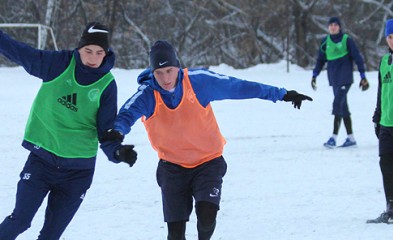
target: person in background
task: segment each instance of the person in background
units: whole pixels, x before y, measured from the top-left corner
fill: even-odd
[[[82,35],[77,50],[49,51],[39,50],[17,41],[0,31],[0,53],[10,60],[23,67],[27,72],[43,81],[31,109],[22,144],[30,153],[23,169],[17,186],[16,203],[13,212],[0,225],[0,240],[12,240],[29,228],[34,217],[44,199],[48,195],[44,224],[38,236],[38,240],[55,240],[59,239],[77,211],[91,185],[93,178],[98,148],[98,138],[101,138],[105,130],[112,127],[117,113],[117,87],[113,76],[110,71],[114,65],[115,55],[109,48],[109,31],[107,27],[97,22],[92,22],[87,25]],[[123,145],[115,143],[101,145],[102,150],[113,152],[108,158],[115,163],[125,162],[131,165],[136,161],[136,154],[132,145]]]
[[[210,102],[227,99],[247,99],[256,98],[273,101],[282,101],[292,102],[295,108],[300,108],[303,100],[313,100],[308,96],[284,89],[220,74],[200,68],[196,69],[180,68],[180,64],[174,48],[169,42],[160,40],[152,46],[149,54],[150,60],[150,67],[142,72],[138,77],[138,82],[140,86],[135,94],[125,102],[118,114],[113,129],[108,129],[105,139],[109,141],[121,141],[140,117],[146,128],[151,145],[157,151],[159,160],[157,171],[157,182],[161,189],[164,219],[167,224],[168,232],[167,240],[185,240],[186,224],[193,209],[194,200],[197,219],[198,240],[207,240],[211,238],[215,229],[217,212],[219,208],[223,178],[227,169],[227,165],[222,154],[225,140],[221,133],[212,109]]]
[[[385,199],[386,203],[386,211],[381,214],[380,216],[375,219],[368,220],[367,223],[393,223],[393,106],[392,102],[393,90],[393,83],[392,79],[393,73],[392,69],[393,65],[393,19],[386,20],[385,35],[387,44],[389,48],[389,52],[382,57],[379,67],[377,101],[376,108],[373,117],[373,121],[375,125],[375,131],[376,135],[379,140],[379,154],[380,160],[379,162],[382,175]]]
[[[364,91],[369,88],[369,84],[366,78],[364,63],[363,59],[353,39],[347,34],[342,32],[341,21],[336,17],[332,17],[329,19],[328,26],[329,34],[322,41],[318,53],[316,64],[313,70],[311,83],[312,89],[317,90],[317,83],[316,79],[327,61],[327,72],[329,84],[332,88],[334,97],[332,114],[334,115],[333,126],[333,133],[326,143],[322,144],[328,148],[332,148],[336,147],[337,138],[342,120],[343,121],[347,132],[347,137],[344,143],[339,147],[347,147],[356,146],[356,141],[353,133],[351,116],[348,105],[347,96],[349,90],[353,82],[353,62],[355,62],[360,75],[360,79],[359,87]]]

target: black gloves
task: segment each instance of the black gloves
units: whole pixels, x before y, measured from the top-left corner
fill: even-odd
[[[362,78],[359,84],[359,87],[363,90],[361,91],[365,91],[369,88],[369,84],[366,78]],[[317,88],[316,79],[315,77],[312,77],[311,84],[312,89],[313,89],[315,92]]]
[[[131,168],[137,160],[137,154],[134,150],[134,145],[120,145],[116,150],[114,154],[115,159],[119,161],[129,164]],[[100,141],[104,142],[105,141],[117,141],[122,142],[124,139],[124,135],[122,134],[118,131],[112,129],[108,129],[103,135]]]
[[[134,145],[121,145],[115,152],[115,158],[119,161],[125,162],[126,163],[130,165],[131,168],[137,160],[137,153],[132,149],[134,149]]]
[[[293,90],[289,91],[287,91],[287,92],[286,96],[285,94],[282,100],[286,101],[287,102],[291,101],[294,106],[294,108],[296,108],[300,109],[302,102],[302,101],[307,100],[312,101],[314,100],[310,97],[306,95],[300,94]]]
[[[359,88],[363,89],[362,90],[362,91],[366,91],[369,87],[369,84],[366,78],[362,78],[359,84]]]
[[[100,141],[104,142],[105,141],[118,141],[122,142],[124,139],[124,135],[122,134],[118,131],[112,129],[108,129],[103,135]]]
[[[380,128],[380,124],[378,123],[374,123],[374,127],[375,133],[377,138],[379,139]]]
[[[315,77],[312,77],[311,84],[312,89],[313,89],[315,92],[317,88],[316,79]]]

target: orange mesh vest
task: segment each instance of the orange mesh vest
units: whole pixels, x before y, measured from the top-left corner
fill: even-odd
[[[174,109],[168,108],[163,101],[158,91],[154,90],[156,104],[154,112],[149,119],[141,117],[147,131],[149,139],[153,148],[157,151],[159,158],[187,168],[192,168],[222,155],[224,146],[226,142],[220,131],[212,109],[210,103],[205,108],[199,103],[193,90],[188,75],[188,70],[184,68],[183,91],[183,96],[178,106]]]

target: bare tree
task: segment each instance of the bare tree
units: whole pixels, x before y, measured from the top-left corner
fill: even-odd
[[[59,1],[60,0],[48,0],[47,5],[45,18],[43,24],[47,26],[51,26],[52,21],[52,17],[55,15],[55,11],[57,10],[56,6]],[[41,41],[39,44],[39,48],[42,49],[44,49],[46,45],[48,31],[44,30],[43,30],[42,34]]]
[[[84,27],[89,21],[100,21],[111,29],[110,45],[116,54],[116,66],[122,68],[143,68],[148,66],[148,52],[152,43],[159,39],[165,39],[171,42],[179,52],[179,57],[183,66],[207,66],[225,63],[236,68],[244,68],[261,63],[277,62],[283,59],[307,68],[312,68],[320,42],[328,33],[327,22],[331,16],[341,17],[343,29],[355,39],[366,61],[367,70],[377,69],[380,56],[387,50],[384,38],[384,22],[389,18],[393,18],[393,0],[218,0],[214,1],[204,0],[81,0],[70,1],[50,0],[28,0],[22,1],[0,0],[0,22],[9,23],[23,22],[28,23],[39,23],[51,26],[54,30],[58,46],[63,49],[72,49],[76,47]],[[16,38],[32,45],[36,45],[36,33],[25,29],[18,30],[12,29],[6,31]]]

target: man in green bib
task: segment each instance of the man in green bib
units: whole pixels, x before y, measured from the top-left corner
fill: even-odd
[[[384,193],[386,204],[386,210],[377,218],[368,220],[367,223],[384,223],[393,224],[393,97],[393,48],[393,19],[386,20],[385,35],[387,44],[389,48],[387,53],[382,57],[379,68],[378,81],[378,91],[376,108],[373,117],[373,121],[375,125],[375,133],[379,140],[379,155],[380,159],[379,163],[382,175]]]
[[[329,19],[328,26],[329,34],[322,41],[318,53],[317,61],[313,71],[311,83],[312,89],[317,90],[317,84],[316,79],[327,61],[327,70],[329,85],[332,86],[334,98],[332,106],[333,107],[332,114],[334,115],[333,128],[333,134],[324,145],[327,148],[335,148],[338,134],[341,123],[343,120],[347,133],[347,137],[343,144],[339,147],[349,147],[356,146],[356,141],[353,134],[351,115],[349,109],[347,99],[347,95],[350,88],[353,83],[353,65],[354,61],[360,74],[360,81],[359,86],[364,91],[368,89],[369,85],[365,75],[364,61],[353,39],[348,35],[343,33],[341,29],[341,23],[338,17],[332,17]]]
[[[21,173],[17,188],[16,203],[13,212],[0,225],[0,240],[14,240],[21,233],[29,228],[33,218],[47,194],[48,200],[43,228],[41,230],[37,240],[58,240],[72,219],[83,200],[92,182],[99,142],[100,146],[107,155],[108,159],[116,163],[125,162],[132,166],[136,160],[136,153],[131,145],[123,145],[119,142],[103,142],[102,138],[107,129],[112,128],[117,112],[117,87],[110,70],[114,67],[115,55],[109,48],[109,28],[97,22],[92,22],[87,25],[80,39],[79,46],[75,50],[47,51],[39,50],[17,41],[0,31],[0,53],[12,61],[20,65],[30,74],[39,78],[43,81],[32,106],[26,127],[22,146],[31,152]]]

